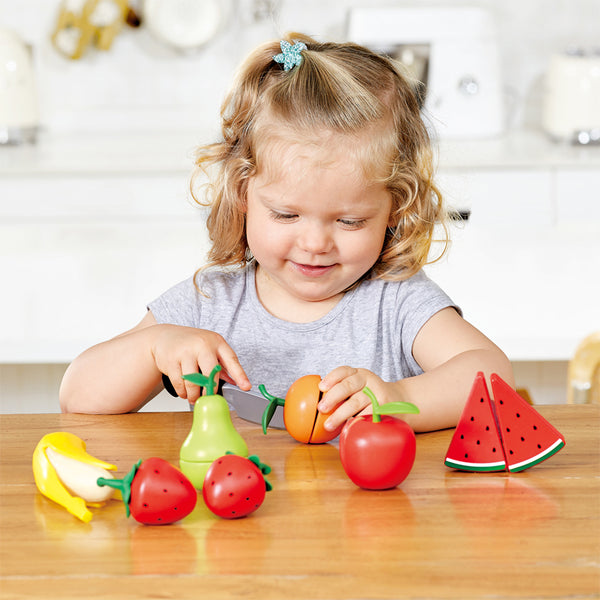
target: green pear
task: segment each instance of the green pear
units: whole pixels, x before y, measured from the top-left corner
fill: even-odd
[[[198,490],[202,488],[206,473],[213,462],[228,452],[245,457],[249,454],[247,444],[234,427],[226,400],[221,396],[214,393],[214,376],[221,368],[218,364],[208,377],[198,373],[182,376],[188,381],[206,387],[207,395],[201,397],[195,402],[192,427],[180,450],[180,469]]]

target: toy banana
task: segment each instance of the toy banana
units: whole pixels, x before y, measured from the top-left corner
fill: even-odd
[[[56,432],[45,435],[38,444],[33,453],[33,469],[36,485],[42,494],[61,505],[70,513],[86,523],[90,521],[93,515],[86,506],[102,506],[113,494],[111,488],[98,486],[96,482],[99,477],[114,478],[108,471],[115,471],[117,467],[96,458],[87,453],[85,442],[73,434],[64,432]]]

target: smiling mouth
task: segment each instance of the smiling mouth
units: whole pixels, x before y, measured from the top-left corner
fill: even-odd
[[[319,277],[333,269],[335,265],[315,265],[303,264],[292,262],[295,269],[304,275],[310,277]]]

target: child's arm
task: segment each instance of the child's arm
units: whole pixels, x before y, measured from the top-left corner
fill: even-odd
[[[432,316],[417,334],[413,346],[413,356],[424,370],[423,374],[394,382],[386,382],[370,371],[348,367],[339,367],[323,378],[321,388],[325,393],[319,407],[323,412],[330,412],[338,403],[343,402],[327,421],[332,430],[349,417],[363,411],[369,413],[369,400],[362,392],[363,387],[368,384],[380,402],[405,401],[414,403],[421,410],[419,415],[398,415],[411,425],[415,431],[431,431],[456,426],[478,370],[483,371],[487,377],[494,371],[510,385],[514,385],[514,378],[510,362],[503,352],[478,330],[467,322],[452,308],[446,308]]]
[[[73,412],[103,414],[124,413],[138,410],[162,389],[162,373],[167,374],[179,396],[193,403],[202,391],[199,387],[182,380],[183,374],[201,371],[209,373],[216,364],[222,364],[221,377],[238,385],[243,389],[250,389],[250,384],[234,352],[220,335],[210,331],[174,325],[157,324],[150,310],[136,327],[112,339],[94,346],[84,352],[73,361],[64,375],[59,395],[62,412]]]

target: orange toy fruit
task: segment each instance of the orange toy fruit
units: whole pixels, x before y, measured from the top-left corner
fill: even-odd
[[[329,431],[324,428],[324,424],[330,413],[321,413],[317,407],[322,395],[319,385],[321,377],[317,375],[306,375],[295,381],[288,390],[285,399],[275,397],[267,392],[264,385],[258,386],[261,392],[269,402],[263,414],[262,420],[263,432],[265,433],[278,405],[284,407],[284,423],[287,431],[296,440],[303,443],[318,444],[325,443],[337,437],[343,428],[343,424],[334,431]]]

